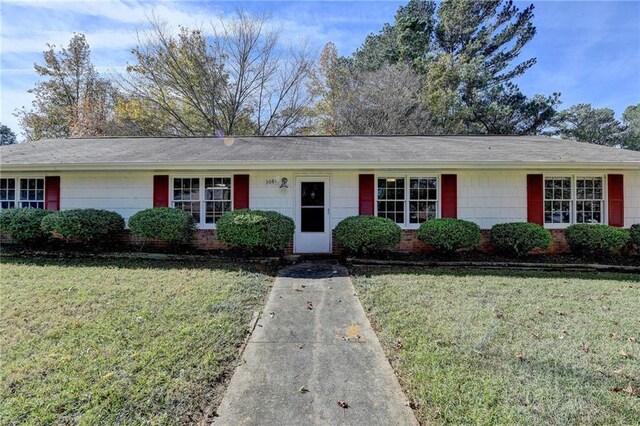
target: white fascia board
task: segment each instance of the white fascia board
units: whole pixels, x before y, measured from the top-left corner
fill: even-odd
[[[214,162],[188,163],[138,163],[134,162],[118,163],[91,163],[77,164],[73,163],[63,164],[0,164],[0,173],[22,171],[45,171],[49,172],[62,171],[158,171],[181,170],[290,170],[353,170],[372,169],[376,170],[395,169],[481,170],[527,170],[592,169],[640,170],[640,162],[501,162],[497,161],[481,162],[417,162],[407,161],[405,162],[260,162],[230,162],[218,163]]]

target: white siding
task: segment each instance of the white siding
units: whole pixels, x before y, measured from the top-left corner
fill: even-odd
[[[359,173],[352,171],[341,171],[332,173],[331,184],[332,182],[331,195],[331,226],[334,227],[343,219],[350,216],[358,215],[359,211]]]
[[[527,173],[542,173],[538,170],[496,171],[464,171],[446,171],[458,174],[458,217],[475,222],[484,230],[498,223],[527,220]],[[116,211],[126,219],[139,210],[153,207],[153,174],[163,174],[187,176],[195,173],[173,172],[71,172],[48,173],[61,176],[61,208],[102,208]],[[274,170],[276,171],[236,172],[250,174],[250,208],[265,210],[274,210],[295,219],[295,176],[306,175],[327,175],[331,178],[330,201],[332,228],[346,217],[358,214],[359,205],[358,201],[359,173],[376,173],[372,171],[323,171],[305,173],[290,171]],[[640,222],[640,171],[624,171],[625,217],[625,227]],[[436,170],[397,172],[403,174],[432,176],[440,172]],[[547,173],[555,175],[581,175],[581,170],[567,170]],[[233,173],[212,171],[199,173],[194,175],[232,175]],[[622,173],[619,171],[604,171],[584,171],[584,174],[595,174]],[[279,182],[285,176],[288,180],[288,189],[281,189]],[[18,172],[9,177],[21,177]],[[277,183],[267,183],[271,179],[276,179]],[[390,171],[381,174],[395,174]]]
[[[358,173],[354,171],[335,171],[331,172],[321,171],[317,173],[295,173],[291,171],[261,171],[250,173],[250,206],[254,209],[277,211],[295,219],[295,195],[296,188],[295,183],[296,177],[302,176],[329,175],[331,180],[330,197],[331,223],[333,228],[344,218],[358,214]],[[279,183],[283,177],[288,178],[288,189],[279,189]],[[266,182],[274,178],[278,183],[274,184]]]
[[[475,222],[483,229],[488,229],[497,223],[527,221],[527,173],[520,171],[463,171],[458,173],[458,218]]]
[[[625,221],[625,227],[630,227],[631,225],[640,223],[640,171],[624,172],[624,199]]]
[[[60,193],[62,210],[78,208],[96,208],[112,210],[123,216],[126,220],[136,212],[153,206],[153,174],[145,172],[133,172],[129,173],[117,172],[102,172],[98,173],[87,172],[60,173],[61,181]]]

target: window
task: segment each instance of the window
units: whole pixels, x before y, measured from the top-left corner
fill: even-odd
[[[397,176],[399,177],[378,177],[377,182],[377,215],[390,219],[401,225],[416,225],[437,217],[438,191],[438,178],[431,177]]]
[[[387,178],[378,178],[378,200],[377,202],[378,216],[390,219],[396,223],[403,224],[405,220],[404,218],[405,210],[405,178],[401,177],[396,178],[391,177]]]
[[[225,213],[232,210],[232,181],[231,177],[205,177],[185,177],[173,179],[173,193],[172,206],[179,209],[189,212],[197,223],[203,225],[213,225]]]
[[[35,208],[44,209],[44,179],[40,178],[20,178],[20,207],[25,208]]]
[[[410,178],[409,189],[409,223],[414,224],[418,224],[430,219],[436,218],[437,208],[437,178]]]
[[[0,208],[4,209],[17,207],[26,208],[33,208],[44,209],[45,194],[44,187],[45,183],[43,178],[22,178],[18,179],[10,178],[2,178],[0,181]]]
[[[571,204],[572,194],[570,177],[551,177],[545,179],[545,200],[544,204],[545,216],[545,223],[553,223],[566,224],[571,223]]]
[[[2,178],[0,181],[0,208],[4,209],[13,208],[15,207],[16,192],[15,189],[15,179],[9,178]]]
[[[580,177],[576,179],[576,223],[602,223],[604,198],[603,193],[603,180],[601,177],[589,178]]]
[[[231,177],[216,178],[208,177],[205,180],[205,223],[210,224],[214,224],[225,213],[232,210],[231,197]]]
[[[604,177],[584,177],[579,176],[575,177],[545,177],[544,202],[545,224],[599,223],[604,223]]]
[[[175,178],[173,181],[173,207],[189,212],[197,223],[200,223],[200,178]]]

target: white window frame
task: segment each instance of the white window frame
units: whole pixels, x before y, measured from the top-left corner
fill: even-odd
[[[575,189],[574,193],[575,197],[574,203],[575,201],[574,209],[575,215],[573,219],[575,224],[581,223],[588,224],[607,224],[608,221],[605,222],[607,200],[607,196],[606,189],[607,183],[604,175],[593,175],[577,174],[574,176],[575,182],[574,180]],[[597,178],[601,179],[602,183],[602,199],[584,199],[578,200],[577,195],[577,181],[580,179],[595,179]],[[577,208],[577,204],[579,201],[586,202],[602,202],[601,211],[601,221],[596,223],[582,222],[577,221],[578,212]]]
[[[17,208],[19,204],[19,178],[17,178],[13,176],[1,176],[0,179],[13,180],[14,182],[14,196],[13,200],[14,206],[13,208]],[[2,209],[2,203],[5,202],[11,202],[11,200],[1,200],[0,203],[0,209]],[[13,207],[8,207],[11,208]]]
[[[607,175],[600,173],[585,173],[565,172],[559,171],[556,173],[543,174],[543,221],[544,219],[544,203],[546,199],[544,192],[547,179],[560,178],[571,178],[571,195],[570,206],[571,210],[570,219],[570,223],[566,223],[562,224],[558,223],[548,223],[544,222],[544,227],[548,229],[564,229],[579,222],[576,221],[577,215],[577,179],[584,178],[601,178],[603,184],[602,215],[600,224],[608,224],[608,188]]]
[[[404,223],[396,223],[403,229],[418,229],[422,223],[409,224],[409,216],[410,212],[409,208],[410,198],[410,179],[422,179],[435,178],[436,180],[436,199],[427,201],[436,201],[436,214],[435,218],[441,218],[441,193],[442,189],[441,182],[441,173],[423,172],[413,172],[407,173],[406,171],[396,172],[391,170],[387,173],[375,173],[375,179],[374,192],[375,196],[374,201],[374,216],[378,217],[378,179],[387,178],[403,178],[405,181],[404,216]]]
[[[1,176],[0,178],[5,179],[9,179],[14,180],[15,185],[15,189],[14,208],[22,208],[21,203],[24,202],[42,202],[42,209],[46,209],[46,180],[45,176],[37,175],[23,175],[19,176],[15,175],[9,176]],[[23,200],[21,196],[20,183],[20,179],[41,179],[43,182],[43,197],[42,201],[27,200]],[[0,200],[0,209],[2,209],[1,204]]]
[[[200,202],[200,222],[196,223],[199,229],[216,229],[216,223],[206,223],[206,219],[205,214],[206,214],[205,185],[205,178],[229,178],[231,183],[231,192],[230,196],[231,206],[231,211],[235,210],[233,204],[235,187],[234,183],[233,174],[223,174],[215,173],[213,174],[178,174],[169,176],[170,182],[169,206],[174,208],[174,179],[192,179],[196,178],[199,179],[199,193],[197,202]],[[179,202],[184,200],[178,200]]]

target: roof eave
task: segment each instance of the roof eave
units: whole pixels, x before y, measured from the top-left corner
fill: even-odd
[[[611,169],[640,170],[640,161],[612,162],[608,161],[580,162],[566,162],[496,161],[458,162],[419,162],[413,161],[345,162],[298,162],[281,161],[277,162],[191,162],[184,163],[176,162],[167,163],[147,162],[100,163],[54,163],[2,164],[0,168],[1,173],[24,171],[98,171],[187,170],[269,170],[278,169],[303,170],[336,169],[340,170],[357,169],[418,169],[460,170],[469,169],[535,169],[546,170],[574,168],[589,169]]]

